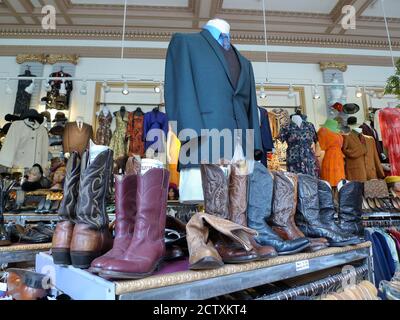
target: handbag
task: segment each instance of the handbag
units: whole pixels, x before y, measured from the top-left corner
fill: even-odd
[[[375,179],[364,182],[364,194],[365,198],[388,198],[389,196],[389,192],[388,187],[385,181],[386,180],[382,180]]]

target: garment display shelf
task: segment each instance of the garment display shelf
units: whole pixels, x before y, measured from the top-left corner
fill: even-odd
[[[36,272],[49,274],[52,278],[55,287],[72,298],[78,300],[92,299],[97,300],[181,300],[198,300],[207,299],[242,290],[318,271],[359,261],[368,265],[368,279],[373,282],[372,256],[371,243],[365,242],[358,245],[340,248],[330,248],[312,253],[303,253],[287,256],[281,256],[265,261],[253,262],[244,264],[226,265],[219,269],[199,271],[190,270],[170,273],[165,272],[146,278],[138,280],[112,282],[85,271],[71,267],[61,267],[53,264],[53,258],[47,253],[39,253],[36,258]],[[175,262],[179,265],[183,262]]]
[[[21,262],[26,262],[35,261],[35,258],[38,253],[48,251],[51,247],[51,243],[47,243],[43,244],[17,244],[9,246],[0,247],[0,265],[5,264]]]
[[[45,221],[52,222],[56,222],[59,220],[59,216],[56,214],[42,214],[31,212],[25,212],[20,214],[12,213],[4,214],[4,219],[6,223],[11,222],[13,222],[21,225],[25,225],[29,222]]]
[[[400,218],[400,212],[372,212],[370,213],[363,213],[362,215],[362,219],[379,218]]]

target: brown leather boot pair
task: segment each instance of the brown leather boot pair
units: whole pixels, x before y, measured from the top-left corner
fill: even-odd
[[[247,184],[248,178],[246,170],[245,163],[232,164],[229,179],[218,165],[208,164],[201,165],[202,180],[205,205],[205,212],[210,215],[222,218],[230,221],[240,226],[247,227]],[[210,237],[213,241],[216,249],[224,262],[229,263],[240,263],[258,260],[265,260],[277,256],[277,253],[273,247],[269,246],[261,246],[256,243],[252,235],[249,239],[251,245],[244,249],[240,242],[234,242],[221,232],[211,232]]]
[[[164,169],[151,169],[143,175],[140,174],[140,166],[134,163],[131,157],[127,164],[126,174],[115,176],[116,227],[114,244],[111,250],[104,255],[94,260],[91,265],[90,271],[97,273],[102,277],[116,279],[136,279],[151,276],[160,266],[165,257],[166,250],[164,236],[166,221],[167,202],[169,179],[169,172]]]
[[[89,152],[85,152],[81,160],[77,153],[73,152],[67,164],[67,172],[64,187],[64,197],[60,206],[59,213],[62,220],[57,224],[53,238],[52,253],[55,264],[62,265],[72,265],[78,268],[86,269],[94,259],[108,251],[112,245],[112,237],[108,227],[109,222],[105,207],[105,201],[111,175],[113,154],[112,150],[108,149],[97,155],[96,158],[89,163]]]

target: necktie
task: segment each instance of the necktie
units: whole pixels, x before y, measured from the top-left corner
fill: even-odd
[[[228,51],[231,47],[230,42],[229,35],[222,33],[220,37],[221,37],[222,41],[222,45],[225,50]]]

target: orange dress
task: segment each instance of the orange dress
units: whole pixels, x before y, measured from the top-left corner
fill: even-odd
[[[321,149],[326,152],[322,162],[321,173],[321,179],[328,181],[332,186],[336,187],[340,181],[340,180],[345,179],[345,169],[344,156],[342,152],[343,141],[343,137],[338,133],[336,133],[326,128],[323,127],[318,130],[318,138]]]

